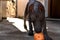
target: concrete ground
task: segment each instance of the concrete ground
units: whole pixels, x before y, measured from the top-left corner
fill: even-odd
[[[33,40],[33,37],[32,36],[28,36],[26,31],[21,31],[19,27],[17,26],[16,28],[16,23],[20,25],[21,26],[19,23],[23,24],[21,23],[22,21],[18,23],[17,21],[15,24],[15,26],[13,25],[14,21],[13,23],[14,19],[12,22],[8,20],[2,20],[4,21],[0,22],[0,40]],[[60,21],[58,20],[59,21],[55,20],[48,20],[47,22],[46,20],[46,24],[48,28],[48,33],[50,37],[52,37],[53,40],[60,40]],[[20,20],[19,19],[19,21],[20,21]],[[21,27],[21,29],[22,29],[22,28]]]

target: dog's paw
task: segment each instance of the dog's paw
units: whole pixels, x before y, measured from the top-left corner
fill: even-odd
[[[33,31],[29,30],[28,33],[29,36],[33,36],[34,35]]]
[[[28,30],[27,29],[27,26],[25,25],[24,24],[24,29]]]

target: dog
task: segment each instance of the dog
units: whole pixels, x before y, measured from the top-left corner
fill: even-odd
[[[34,30],[36,33],[41,33],[42,31],[45,37],[45,40],[51,40],[53,39],[49,37],[47,33],[46,25],[45,14],[45,9],[42,3],[38,1],[34,0],[29,0],[29,2],[27,4],[24,15],[24,28],[28,31],[28,35],[32,36],[33,34],[34,36],[32,25],[33,22]],[[27,16],[28,18],[29,26],[29,30],[27,30],[26,22]]]

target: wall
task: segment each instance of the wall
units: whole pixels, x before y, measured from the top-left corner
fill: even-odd
[[[12,1],[7,1],[6,8],[7,6],[6,12],[6,16],[9,17],[15,17],[16,15],[15,16],[16,12],[15,13],[16,9],[15,4],[13,5]]]
[[[14,6],[12,2],[13,1],[0,1],[0,21],[2,18],[11,17],[15,17],[16,15],[15,16],[16,12],[16,6],[14,2]]]
[[[48,0],[45,0],[45,17],[48,17]]]
[[[4,17],[5,19],[6,15],[6,1],[3,1],[1,2],[2,6],[2,17]]]
[[[18,14],[17,15],[18,17],[22,17],[24,14],[25,8],[28,1],[29,0],[18,0],[17,3],[17,12]]]
[[[9,2],[5,1],[2,1],[1,4],[2,4],[2,8],[3,12],[1,14],[0,12],[1,15],[0,16],[3,17],[15,17],[16,13],[15,14],[15,9],[13,9],[13,6],[11,2],[9,3],[11,3],[10,7],[8,6]],[[24,12],[26,7],[26,5],[28,1],[29,0],[17,0],[17,17],[21,17],[24,16]],[[37,0],[43,3],[42,4],[45,6],[45,12],[46,10],[45,15],[47,18],[48,16],[48,0]],[[0,5],[0,9],[1,11],[1,7]],[[11,9],[11,10],[10,11],[10,9]]]
[[[2,20],[2,11],[1,0],[0,3],[0,20]]]

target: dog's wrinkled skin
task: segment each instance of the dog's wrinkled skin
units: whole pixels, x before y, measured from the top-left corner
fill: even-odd
[[[33,35],[33,31],[32,24],[33,22],[34,27],[34,31],[37,33],[43,32],[45,37],[45,40],[53,40],[48,36],[46,27],[45,14],[45,10],[43,5],[39,2],[35,0],[29,0],[28,4],[27,4],[24,16],[24,27],[27,31],[26,23],[26,19],[28,16],[29,25],[29,29],[28,33],[29,35]],[[31,3],[31,1],[32,1],[32,2]]]

